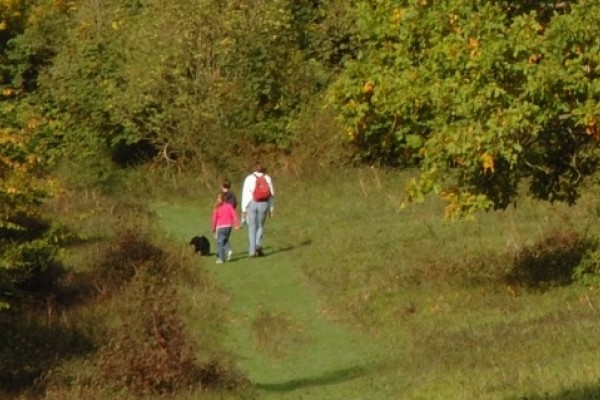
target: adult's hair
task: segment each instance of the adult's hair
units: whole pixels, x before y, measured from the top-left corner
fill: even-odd
[[[254,171],[257,172],[261,173],[265,173],[266,171],[266,170],[263,166],[261,162],[256,162],[255,165]]]

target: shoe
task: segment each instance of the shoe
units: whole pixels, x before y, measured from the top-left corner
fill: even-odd
[[[226,257],[226,261],[230,261],[233,255],[233,251],[231,250],[229,250]]]
[[[261,257],[265,256],[264,255],[264,254],[261,247],[257,247],[256,250],[256,256]]]
[[[219,258],[216,259],[216,264],[223,264],[223,260]]]

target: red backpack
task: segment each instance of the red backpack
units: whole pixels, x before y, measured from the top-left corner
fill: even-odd
[[[257,202],[264,202],[269,200],[271,196],[271,192],[270,187],[264,175],[260,176],[255,175],[256,179],[255,186],[253,193],[253,200]]]

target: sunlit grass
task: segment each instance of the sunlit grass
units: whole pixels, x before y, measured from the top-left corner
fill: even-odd
[[[527,246],[531,246],[553,231],[595,231],[594,199],[583,199],[580,205],[573,207],[536,203],[526,199],[515,209],[478,215],[474,221],[444,221],[440,204],[435,199],[404,209],[399,208],[403,185],[403,174],[384,174],[362,170],[356,176],[330,183],[331,191],[316,186],[305,188],[304,207],[294,207],[293,225],[319,220],[312,236],[319,237],[304,252],[298,264],[323,293],[331,313],[343,319],[348,326],[357,325],[391,347],[389,370],[380,373],[383,382],[394,376],[401,398],[430,399],[498,398],[555,392],[595,385],[600,369],[600,362],[596,361],[598,340],[600,300],[596,289],[576,284],[537,291],[505,281],[513,257]]]

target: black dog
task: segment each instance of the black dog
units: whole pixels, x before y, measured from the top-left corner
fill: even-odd
[[[193,250],[196,254],[197,253],[202,256],[209,255],[210,255],[210,243],[208,239],[204,236],[194,236],[190,241],[189,245]]]

